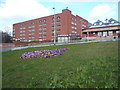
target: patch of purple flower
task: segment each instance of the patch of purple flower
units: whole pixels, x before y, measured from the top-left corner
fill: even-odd
[[[59,48],[61,49],[48,50],[42,50],[38,51],[26,52],[24,53],[19,57],[25,59],[32,58],[35,57],[33,58],[38,57],[44,57],[49,58],[50,57],[62,55],[62,51],[63,52],[67,50],[69,49],[67,48]]]

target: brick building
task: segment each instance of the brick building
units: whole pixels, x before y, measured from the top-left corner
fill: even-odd
[[[88,21],[77,15],[73,15],[71,11],[67,9],[62,10],[62,13],[55,14],[55,20],[54,19],[54,15],[47,16],[35,19],[22,22],[14,24],[13,25],[13,39],[16,40],[20,40],[21,42],[38,41],[53,41],[54,37],[54,26],[55,26],[56,36],[56,40],[58,35],[76,35],[80,36],[82,33],[82,29],[88,27]],[[54,21],[55,21],[55,25],[54,25]]]

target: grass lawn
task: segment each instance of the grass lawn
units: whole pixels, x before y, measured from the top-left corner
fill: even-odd
[[[111,87],[117,88],[118,86],[118,73],[119,75],[118,68],[118,41],[109,41],[107,42],[96,42],[92,43],[76,44],[64,45],[54,46],[40,47],[24,49],[20,50],[3,52],[3,57],[2,66],[3,64],[2,70],[3,68],[2,75],[2,83],[3,88],[74,88],[78,87],[83,88],[113,88]],[[18,57],[25,52],[28,52],[38,50],[56,49],[63,48],[67,48],[65,47],[71,48],[63,53],[63,55],[51,57],[52,58],[35,58],[23,60]]]

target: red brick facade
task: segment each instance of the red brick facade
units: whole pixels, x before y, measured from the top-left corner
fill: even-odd
[[[26,42],[29,41],[53,41],[54,35],[54,15],[50,15],[50,16],[43,17],[27,21],[14,24],[13,25],[13,34],[14,40],[18,40]],[[88,21],[84,19],[77,15],[76,16],[72,14],[70,10],[66,9],[65,9],[61,11],[63,12],[61,13],[55,14],[56,19],[55,20],[55,25],[56,35],[63,35],[76,34],[81,35],[82,33],[82,29],[88,27]]]

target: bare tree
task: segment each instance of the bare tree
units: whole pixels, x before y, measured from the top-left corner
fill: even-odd
[[[5,32],[11,36],[12,36],[12,29],[11,31],[12,28],[8,26],[7,25],[4,29]]]

